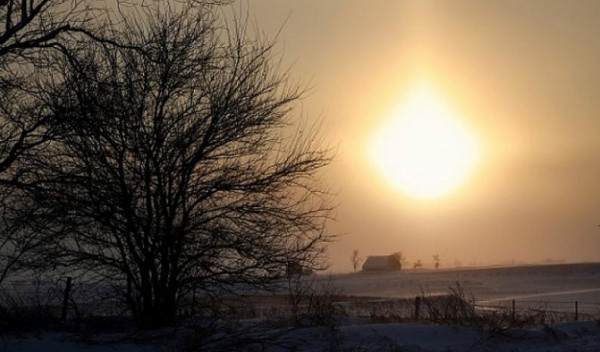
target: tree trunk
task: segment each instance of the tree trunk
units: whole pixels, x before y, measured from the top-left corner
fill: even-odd
[[[172,326],[176,325],[177,319],[177,306],[175,300],[175,292],[168,288],[163,287],[159,288],[155,288],[154,293],[149,299],[149,302],[144,296],[144,302],[140,312],[137,324],[142,330],[149,330]]]

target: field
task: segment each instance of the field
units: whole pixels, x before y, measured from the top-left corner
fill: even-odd
[[[257,324],[268,327],[258,332],[270,334],[268,345],[260,345],[255,341],[226,347],[221,350],[308,351],[396,351],[410,352],[437,351],[441,352],[480,351],[600,351],[600,263],[583,264],[426,270],[407,270],[396,272],[364,273],[308,276],[297,282],[294,289],[285,288],[278,292],[248,295],[243,301],[224,298],[221,319],[230,319],[243,324]],[[111,340],[106,335],[98,334],[87,341],[79,341],[76,334],[42,333],[32,337],[19,338],[5,335],[0,351],[35,351],[52,350],[75,351],[149,351],[164,350],[165,346],[143,345],[121,342],[118,338],[109,344],[97,342]],[[421,297],[420,316],[415,316],[415,302],[417,296]],[[290,315],[296,311],[295,327],[290,328]]]
[[[434,295],[448,293],[448,289],[460,283],[469,297],[471,296],[480,304],[506,303],[514,299],[518,303],[546,303],[554,309],[572,311],[577,300],[580,312],[600,313],[600,263],[584,263],[582,264],[536,265],[528,266],[426,270],[408,270],[384,273],[359,273],[348,275],[335,275],[319,280],[329,280],[345,294],[352,296],[363,296],[397,298],[413,298],[424,293]]]

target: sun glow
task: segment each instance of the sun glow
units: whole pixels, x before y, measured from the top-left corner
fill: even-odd
[[[460,187],[472,173],[481,154],[479,143],[435,91],[424,85],[415,88],[375,133],[370,144],[369,157],[374,166],[393,187],[414,198],[425,199],[437,198],[450,193]]]

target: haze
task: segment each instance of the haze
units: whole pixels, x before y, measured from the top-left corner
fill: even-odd
[[[363,256],[403,251],[410,261],[420,259],[430,267],[433,254],[440,254],[442,267],[453,266],[458,259],[463,265],[482,265],[560,260],[575,262],[600,260],[600,186],[597,181],[600,170],[600,66],[598,62],[600,55],[600,1],[437,1],[264,0],[244,3],[253,22],[270,37],[278,36],[284,67],[291,67],[292,76],[311,88],[300,112],[312,120],[322,120],[328,141],[338,147],[335,163],[326,171],[325,181],[333,186],[339,206],[330,230],[343,235],[328,248],[333,272],[351,270],[350,253],[357,248]],[[414,198],[393,188],[373,166],[368,156],[369,139],[422,78],[428,80],[456,113],[460,122],[481,142],[483,152],[476,167],[462,185],[445,195],[428,199]]]

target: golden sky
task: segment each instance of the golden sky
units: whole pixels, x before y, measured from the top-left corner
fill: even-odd
[[[323,120],[330,142],[338,146],[336,160],[326,172],[326,179],[338,193],[337,220],[330,229],[345,234],[329,248],[333,271],[349,271],[351,250],[357,248],[363,256],[403,251],[410,261],[420,259],[428,265],[433,254],[440,253],[443,266],[451,266],[459,259],[463,265],[538,261],[549,258],[576,261],[600,261],[600,81],[600,1],[515,0],[511,1],[449,0],[445,1],[341,0],[262,0],[242,3],[258,27],[270,37],[279,32],[279,50],[284,54],[284,66],[290,66],[293,77],[311,90],[301,104],[302,113],[311,118]],[[481,154],[473,171],[453,193],[430,199],[416,199],[394,188],[373,165],[368,150],[373,137],[423,79],[427,81],[460,122],[481,145]]]

